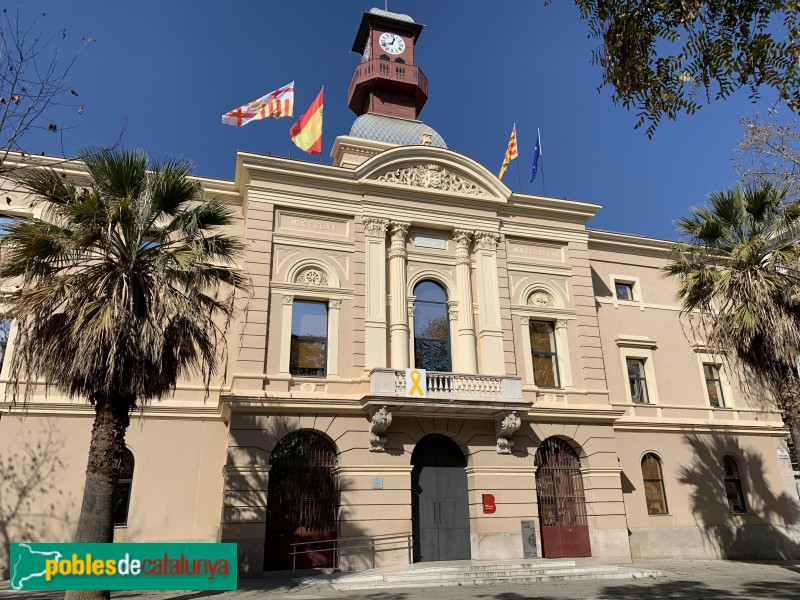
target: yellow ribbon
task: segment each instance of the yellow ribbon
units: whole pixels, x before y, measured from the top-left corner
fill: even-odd
[[[410,378],[413,384],[410,390],[408,395],[412,397],[416,390],[420,397],[424,397],[424,393],[420,385],[421,380],[422,376],[419,370],[412,370],[410,373]]]

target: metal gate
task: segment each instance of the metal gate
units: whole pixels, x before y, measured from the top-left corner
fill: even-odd
[[[323,436],[317,432],[305,430],[292,433],[281,439],[272,452],[270,462],[266,522],[265,559],[264,570],[287,569],[292,567],[291,544],[334,539],[338,536],[336,523],[338,486],[336,471],[336,453],[332,444]],[[328,551],[302,553],[297,558],[297,568],[334,567],[334,554]],[[313,545],[296,547],[299,552],[315,549]]]
[[[563,440],[556,438],[548,438],[540,446],[534,459],[537,467],[536,482],[542,540],[542,553],[545,558],[579,557],[591,556],[585,499],[579,458],[573,449]]]

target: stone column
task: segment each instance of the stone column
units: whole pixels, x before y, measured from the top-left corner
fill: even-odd
[[[479,311],[478,338],[481,349],[481,366],[480,373],[484,374],[499,375],[505,375],[505,359],[501,321],[498,274],[497,269],[497,244],[499,240],[499,234],[492,232],[475,232],[474,248],[476,265],[476,286],[479,296]]]
[[[406,290],[407,284],[407,261],[406,238],[410,224],[401,222],[391,222],[390,227],[390,234],[391,244],[389,252],[390,286],[391,301],[389,325],[391,350],[390,363],[392,368],[399,369],[409,368],[409,328],[408,324]]]
[[[471,277],[471,262],[469,248],[472,237],[472,232],[461,230],[455,230],[453,236],[456,249],[456,281],[458,292],[458,303],[460,308],[458,318],[458,335],[454,354],[457,359],[457,366],[454,364],[454,370],[465,373],[478,373],[477,356]]]
[[[388,223],[387,219],[364,218],[365,241],[365,367],[367,371],[376,368],[383,368],[387,367],[386,336],[386,276],[385,239]]]

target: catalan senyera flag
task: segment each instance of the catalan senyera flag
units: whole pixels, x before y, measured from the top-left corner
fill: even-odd
[[[301,149],[310,154],[320,154],[322,150],[323,97],[324,87],[306,112],[300,116],[297,122],[293,124],[290,130],[290,135],[293,142]]]
[[[222,123],[237,126],[243,126],[254,120],[258,120],[266,118],[276,118],[289,117],[293,116],[294,94],[294,80],[292,82],[260,98],[227,113],[222,116]]]
[[[506,152],[498,177],[501,181],[510,161],[518,158],[516,134],[516,129],[514,124]]]

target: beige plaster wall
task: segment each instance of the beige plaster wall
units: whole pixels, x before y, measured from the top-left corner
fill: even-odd
[[[115,528],[115,541],[216,541],[218,536],[220,503],[223,482],[222,469],[226,444],[226,428],[219,418],[202,419],[138,418],[134,415],[126,436],[127,447],[134,453],[135,466],[127,526]],[[0,503],[0,530],[8,530],[8,541],[71,541],[79,517],[93,414],[86,410],[84,414],[65,414],[58,416],[18,413],[4,414],[0,420],[0,461],[12,463],[19,472],[5,483]],[[39,464],[49,476],[42,479],[30,499],[12,519],[7,520],[20,484],[32,470],[31,453],[39,458]]]
[[[786,449],[782,437],[763,435],[741,435],[717,433],[618,431],[617,436],[624,499],[633,557],[718,558],[785,558],[799,556],[797,517],[798,498],[796,488],[783,477],[790,461],[778,458],[777,448]],[[647,451],[656,454],[661,460],[668,510],[665,515],[648,515],[645,503],[640,460]],[[729,512],[723,482],[722,457],[732,455],[739,464],[747,511],[743,515]]]

